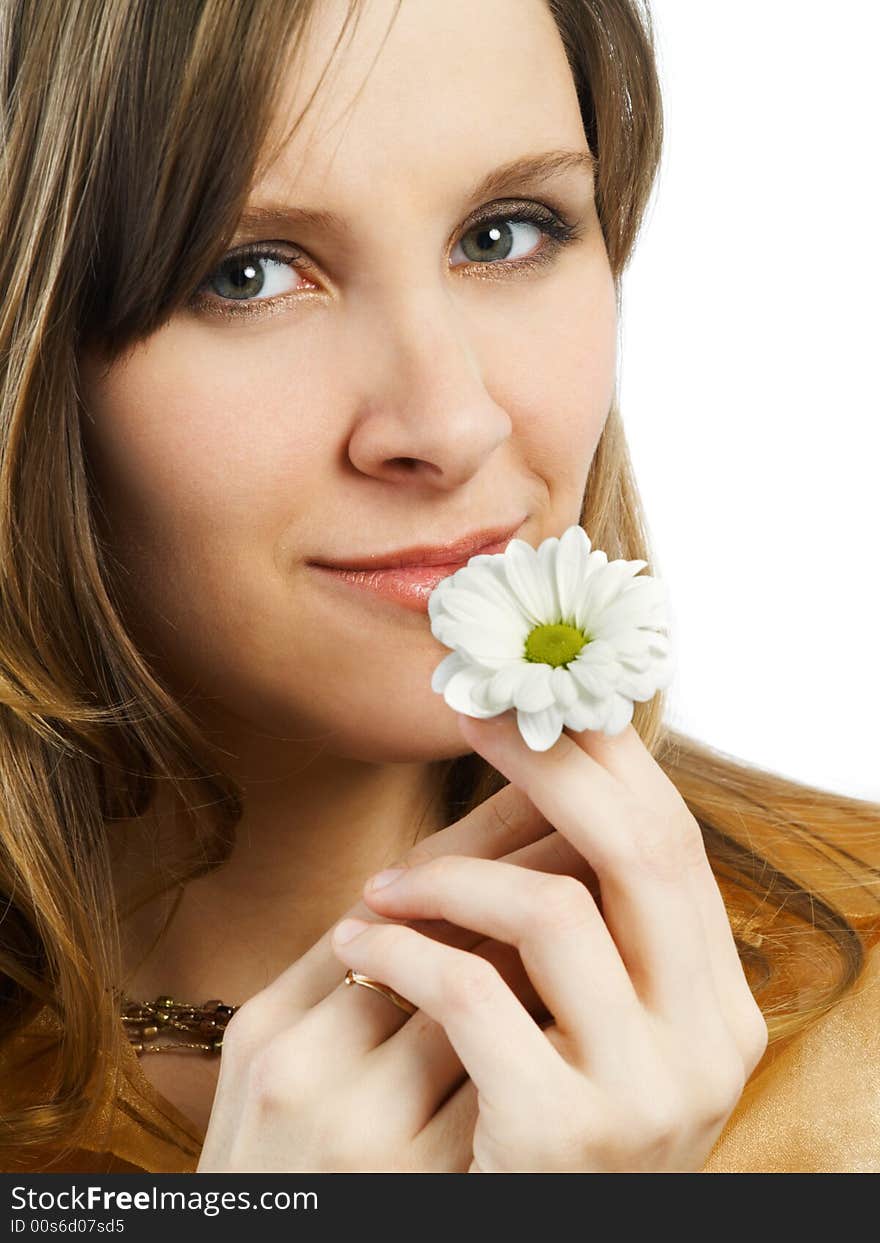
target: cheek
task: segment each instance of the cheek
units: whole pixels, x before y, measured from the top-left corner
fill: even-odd
[[[86,449],[107,514],[113,541],[122,537],[143,549],[171,555],[176,547],[185,560],[195,544],[203,555],[213,547],[224,548],[227,559],[244,542],[252,545],[275,535],[288,520],[309,480],[315,477],[316,457],[327,451],[305,422],[291,435],[291,420],[301,415],[295,397],[266,382],[266,367],[247,363],[242,352],[205,349],[204,340],[191,340],[185,328],[177,327],[175,342],[162,333],[98,383],[87,384],[88,406],[95,421],[82,420]]]
[[[577,505],[585,487],[586,477],[614,395],[616,380],[617,319],[614,283],[607,265],[597,263],[595,270],[578,269],[577,278],[564,281],[531,322],[531,331],[518,338],[516,356],[508,369],[509,383],[504,396],[524,460],[555,494]]]
[[[330,384],[304,395],[300,369],[289,359],[290,388],[257,351],[213,348],[176,323],[173,340],[162,332],[108,375],[83,383],[94,422],[82,421],[86,449],[107,514],[109,543],[127,571],[118,581],[132,634],[157,659],[171,684],[201,687],[249,716],[277,723],[279,728],[327,728],[323,707],[345,702],[352,720],[367,720],[384,688],[394,683],[415,720],[452,718],[430,687],[431,673],[448,651],[433,638],[424,620],[407,617],[409,659],[402,669],[384,617],[351,612],[359,623],[352,642],[350,618],[314,588],[297,560],[322,548],[338,435],[330,415],[350,400],[334,367],[311,364]],[[544,516],[548,529],[572,522],[614,389],[616,324],[613,282],[600,270],[583,269],[536,293],[526,323],[521,311],[497,332],[497,354],[484,342],[484,359],[494,396],[510,413],[520,476],[544,481],[551,497]],[[394,748],[399,724],[392,712],[383,745]],[[346,643],[327,642],[346,628]],[[292,532],[298,547],[285,547]],[[459,741],[452,722],[453,752]]]
[[[199,383],[175,370],[174,357],[144,357],[114,370],[101,384],[84,385],[94,423],[83,420],[85,446],[106,513],[106,539],[125,571],[114,578],[126,626],[162,681],[176,693],[202,693],[270,731],[326,740],[328,730],[338,730],[341,705],[345,722],[368,720],[391,681],[402,687],[414,719],[443,710],[454,749],[459,743],[453,717],[429,687],[432,670],[445,653],[423,622],[408,614],[398,624],[408,627],[415,654],[402,673],[396,645],[388,643],[389,619],[344,606],[314,588],[299,560],[321,549],[328,520],[328,463],[333,461],[332,429],[322,412],[340,407],[330,390],[309,393],[309,416],[291,435],[291,419],[303,415],[303,397],[257,376],[222,374],[201,355]],[[387,724],[342,740],[352,755],[395,754],[399,729],[392,713]],[[208,374],[223,399],[206,399],[202,386]],[[261,384],[272,392],[254,400]],[[409,744],[398,758],[413,758]],[[360,623],[352,640],[352,620]]]
[[[82,420],[86,451],[102,503],[97,515],[104,537],[127,572],[117,580],[133,626],[164,648],[182,646],[190,633],[197,644],[214,640],[219,647],[245,641],[247,626],[265,600],[267,583],[280,573],[274,559],[293,516],[309,512],[315,501],[309,490],[320,476],[318,457],[326,456],[327,446],[289,432],[295,408],[265,382],[265,370],[253,375],[237,358],[235,367],[199,354],[198,374],[178,362],[181,352],[157,341],[98,383],[86,387],[92,419]]]

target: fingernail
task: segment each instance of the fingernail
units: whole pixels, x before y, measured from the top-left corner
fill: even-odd
[[[374,891],[384,887],[390,884],[403,875],[406,869],[396,868],[382,870],[369,879],[366,885],[367,890]]]
[[[333,935],[334,942],[338,944],[342,944],[347,942],[364,932],[370,926],[369,922],[353,918],[349,918],[341,921],[334,930]]]

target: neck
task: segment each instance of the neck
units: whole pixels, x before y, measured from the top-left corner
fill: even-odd
[[[371,764],[325,757],[296,768],[288,764],[283,776],[270,779],[264,770],[235,773],[243,792],[244,814],[234,830],[235,843],[228,859],[209,873],[166,889],[143,903],[122,921],[123,989],[132,1000],[152,1000],[161,994],[197,1004],[216,997],[235,1007],[262,989],[301,956],[360,898],[367,876],[399,859],[414,843],[445,825],[438,785],[446,766],[433,763]],[[113,824],[113,841],[122,845],[113,864],[118,905],[125,911],[134,893],[148,882],[161,883],[161,864],[179,853],[191,853],[195,835],[191,819],[167,801],[159,798],[143,817]]]

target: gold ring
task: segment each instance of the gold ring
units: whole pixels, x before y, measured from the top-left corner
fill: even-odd
[[[350,968],[349,967],[343,981],[348,985],[357,984],[372,989],[386,997],[396,1006],[410,1016],[419,1008],[388,986]]]

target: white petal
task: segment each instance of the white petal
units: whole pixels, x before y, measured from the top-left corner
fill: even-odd
[[[576,658],[579,661],[586,661],[592,665],[614,664],[617,660],[617,651],[613,642],[602,638],[595,638],[581,648]]]
[[[490,630],[475,623],[458,622],[445,617],[438,618],[432,627],[435,636],[448,646],[454,647],[471,660],[497,666],[515,658],[523,658],[524,636],[510,625],[504,629]]]
[[[433,672],[431,680],[431,687],[433,691],[442,694],[446,686],[454,674],[467,667],[467,662],[459,653],[454,651],[442,659]]]
[[[660,690],[664,690],[669,686],[675,671],[675,667],[670,656],[653,656],[645,662],[644,669],[629,670],[624,663],[623,672],[619,684],[615,688],[619,695],[629,695],[630,699],[639,700],[648,700]]]
[[[656,681],[655,672],[653,666],[649,669],[640,673],[625,670],[615,688],[616,693],[627,697],[631,700],[640,701],[645,701],[652,698],[658,688]]]
[[[579,687],[566,667],[561,666],[553,668],[551,675],[551,685],[554,697],[561,708],[566,709],[576,702],[579,697]]]
[[[568,664],[568,670],[573,679],[591,695],[602,697],[612,692],[619,679],[620,669],[617,662],[593,662],[586,658],[578,658]]]
[[[514,698],[517,690],[525,675],[523,671],[528,662],[521,660],[508,662],[495,672],[486,696],[496,710],[506,710],[514,706]]]
[[[478,718],[484,719],[497,714],[482,708],[473,700],[472,690],[483,678],[485,672],[476,668],[459,670],[448,682],[443,693],[447,705],[455,711]]]
[[[446,594],[452,590],[452,579],[454,575],[440,580],[428,597],[428,614],[431,622],[444,611],[444,602]]]
[[[512,539],[503,554],[505,573],[511,590],[516,596],[523,610],[535,624],[542,624],[555,619],[554,606],[554,593],[543,573],[534,548],[523,540]]]
[[[589,696],[584,693],[576,704],[566,710],[564,722],[566,726],[576,732],[582,732],[586,729],[596,730],[601,729],[606,715],[606,698]]]
[[[551,679],[552,667],[541,662],[523,662],[521,669],[521,677],[514,695],[514,706],[521,711],[529,713],[539,713],[555,705],[555,697],[553,693]]]
[[[472,702],[482,710],[493,713],[498,712],[498,707],[491,699],[489,694],[494,674],[490,671],[486,671],[482,680],[473,684],[470,691]]]
[[[472,591],[504,610],[512,610],[525,624],[534,625],[533,621],[522,608],[520,601],[510,587],[505,568],[505,554],[479,554],[469,560],[467,565],[453,575],[456,587]]]
[[[545,617],[544,621],[557,621],[563,617],[558,591],[556,585],[556,563],[559,540],[554,537],[548,537],[537,548],[537,559],[540,573],[546,585],[551,598],[548,602],[551,610]]]
[[[668,609],[668,594],[664,585],[651,577],[640,575],[624,586],[618,598],[607,605],[601,616],[594,619],[598,633],[605,633],[607,629],[624,625],[647,626],[658,628],[665,627]]]
[[[608,635],[608,641],[612,644],[620,661],[632,660],[638,661],[650,658],[653,653],[660,653],[667,649],[668,641],[665,635],[651,630],[627,627]]]
[[[595,549],[589,555],[583,583],[575,608],[574,623],[578,628],[589,630],[592,616],[591,602],[597,586],[596,576],[607,566],[608,562],[607,554],[601,549]]]
[[[543,711],[532,713],[517,710],[517,722],[520,733],[529,748],[534,751],[546,751],[556,742],[562,732],[563,718],[562,710],[555,705]]]
[[[577,603],[585,590],[589,571],[590,540],[580,526],[571,526],[561,537],[558,544],[555,567],[555,582],[561,618],[570,619],[574,617]]]
[[[444,596],[443,608],[446,613],[457,620],[475,621],[491,625],[500,617],[507,617],[510,612],[510,606],[506,609],[499,608],[496,603],[487,599],[485,595],[464,587],[455,587]]]
[[[433,635],[442,643],[449,647],[453,647],[454,643],[451,639],[451,631],[454,631],[456,624],[445,612],[441,612],[431,621],[431,630]]]
[[[655,683],[658,690],[663,690],[668,688],[674,679],[675,673],[675,663],[671,656],[663,658],[658,658],[653,670]]]
[[[513,636],[513,641],[523,645],[532,625],[512,602],[505,608],[487,600],[475,590],[457,589],[447,594],[444,600],[442,611],[437,617],[446,616],[455,621],[503,636]]]
[[[635,572],[648,563],[635,561],[615,560],[597,571],[595,578],[591,583],[590,612],[594,622],[601,621],[601,615],[622,596],[624,587]]]
[[[617,735],[623,731],[632,719],[633,711],[633,702],[624,696],[615,694],[611,697],[606,721],[603,727],[603,732],[612,737]]]
[[[573,551],[577,550],[579,556],[586,563],[591,550],[591,541],[585,530],[578,524],[571,524],[559,539],[560,548]]]

